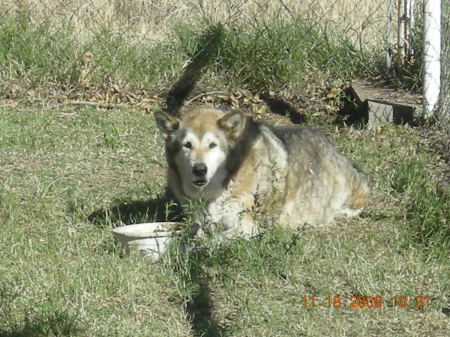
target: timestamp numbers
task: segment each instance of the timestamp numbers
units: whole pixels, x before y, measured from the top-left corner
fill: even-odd
[[[385,301],[383,297],[379,296],[352,296],[348,297],[334,296],[328,296],[323,299],[313,296],[302,296],[301,299],[304,308],[313,308],[316,306],[321,306],[338,309],[341,308],[381,308],[386,307],[413,308],[419,309],[428,307],[430,303],[429,296],[417,296],[413,297],[401,296],[392,296],[389,300]]]

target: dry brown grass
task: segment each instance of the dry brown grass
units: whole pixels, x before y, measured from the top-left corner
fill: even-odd
[[[307,19],[320,25],[325,29],[344,31],[352,40],[362,43],[378,42],[383,41],[385,33],[386,13],[386,8],[385,0],[308,0],[304,1],[292,0],[181,0],[142,0],[138,1],[118,0],[114,1],[104,0],[2,0],[0,4],[0,12],[17,14],[24,13],[38,23],[49,20],[57,27],[73,27],[81,39],[90,35],[102,26],[121,33],[128,33],[130,37],[161,40],[171,33],[173,26],[180,22],[187,23],[194,23],[203,19],[213,22],[231,23],[241,22],[252,24],[255,20],[265,17],[287,17],[294,16],[299,14]]]

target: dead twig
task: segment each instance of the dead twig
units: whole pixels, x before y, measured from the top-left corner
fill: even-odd
[[[214,95],[225,94],[225,92],[221,91],[210,91],[212,92],[207,92],[199,94],[193,97],[193,98],[186,102],[186,106],[190,104],[196,100],[202,97],[210,95]]]

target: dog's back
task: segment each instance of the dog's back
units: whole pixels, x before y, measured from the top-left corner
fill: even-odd
[[[288,154],[288,169],[286,179],[285,202],[283,207],[282,218],[283,222],[292,225],[307,223],[314,224],[323,224],[329,222],[337,215],[346,215],[351,216],[359,214],[365,205],[370,191],[367,178],[353,167],[352,163],[337,150],[322,133],[306,128],[298,128],[280,129],[272,128],[273,132],[283,143]]]

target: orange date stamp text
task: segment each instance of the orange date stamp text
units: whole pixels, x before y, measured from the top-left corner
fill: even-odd
[[[328,296],[324,298],[321,298],[313,296],[302,296],[301,298],[302,304],[304,308],[313,308],[317,306],[333,308],[337,309],[344,308],[379,308],[388,307],[411,308],[419,309],[424,308],[428,308],[431,302],[428,296],[394,296],[385,299],[381,296],[352,296],[348,297],[334,296]]]

